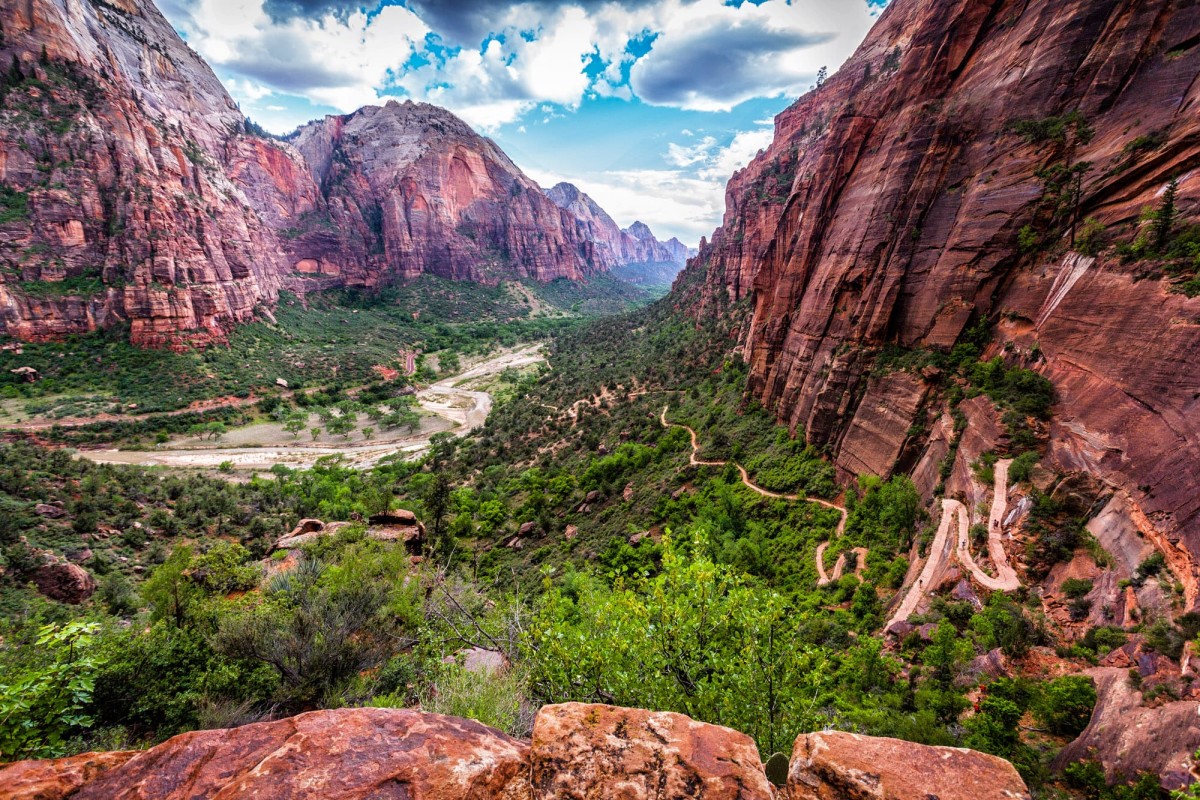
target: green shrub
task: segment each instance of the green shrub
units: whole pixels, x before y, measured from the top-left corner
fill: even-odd
[[[1075,599],[1081,598],[1091,592],[1093,587],[1093,582],[1089,580],[1076,578],[1069,578],[1064,580],[1061,587],[1063,592],[1068,598]]]
[[[1097,699],[1096,688],[1091,678],[1077,675],[1061,677],[1049,682],[1043,689],[1040,699],[1034,709],[1035,714],[1041,723],[1053,734],[1074,737],[1084,730],[1089,722]]]
[[[1075,249],[1081,254],[1094,257],[1098,255],[1107,243],[1107,229],[1100,221],[1093,217],[1087,217],[1076,234]]]
[[[443,670],[430,685],[421,703],[422,709],[429,712],[473,719],[514,736],[528,737],[532,729],[532,711],[526,704],[527,688],[520,672],[515,670],[473,672],[456,665],[450,665]],[[401,707],[407,704],[398,702]]]
[[[1032,470],[1039,460],[1038,454],[1034,451],[1028,451],[1015,457],[1009,467],[1009,478],[1012,483],[1021,483],[1028,482],[1032,474]]]
[[[28,193],[0,184],[0,224],[23,220],[28,217]]]
[[[0,743],[0,758],[7,761],[58,756],[66,752],[66,739],[74,733],[91,727],[94,721],[87,711],[92,699],[96,673],[101,664],[90,648],[100,625],[91,622],[74,621],[61,625],[46,625],[41,628],[33,645],[39,649],[37,663],[14,675],[0,675]]]

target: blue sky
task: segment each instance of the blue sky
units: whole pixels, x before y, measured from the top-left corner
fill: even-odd
[[[274,132],[284,133],[309,120],[400,97],[443,105],[492,138],[533,178],[544,186],[568,179],[593,196],[623,227],[642,219],[663,239],[675,235],[691,247],[718,225],[724,209],[724,186],[730,175],[771,142],[772,117],[811,86],[821,65],[833,72],[858,45],[878,12],[879,0],[529,0],[501,4],[488,0],[386,0],[383,4],[353,0],[161,0],[162,10],[193,47],[208,60],[247,115]]]

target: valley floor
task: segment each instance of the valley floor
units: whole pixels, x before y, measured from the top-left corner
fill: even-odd
[[[415,458],[426,451],[433,435],[446,432],[460,434],[483,426],[492,408],[493,398],[485,388],[505,370],[528,367],[545,361],[541,344],[499,352],[417,392],[418,406],[426,413],[418,429],[402,436],[398,433],[377,439],[365,439],[360,433],[343,442],[322,443],[300,441],[284,432],[278,423],[253,425],[230,433],[228,438],[236,441],[222,445],[203,445],[196,437],[151,450],[100,449],[79,451],[81,456],[97,463],[154,466],[216,468],[226,461],[239,470],[266,470],[278,463],[293,468],[310,468],[320,458],[341,454],[351,466],[372,467],[383,458],[397,454]]]

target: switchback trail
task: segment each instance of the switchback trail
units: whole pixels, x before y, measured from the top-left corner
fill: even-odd
[[[819,576],[818,586],[825,586],[839,580],[843,576],[847,560],[845,552],[839,554],[831,575],[827,574],[824,567],[824,554],[830,542],[821,542],[816,551],[816,564]],[[869,550],[863,547],[858,547],[850,551],[856,554],[857,559],[854,573],[861,583],[862,579],[862,573],[866,565],[866,560]]]
[[[783,494],[770,491],[753,483],[744,467],[734,462],[745,486],[765,497],[800,502],[812,502],[838,511],[841,515],[836,530],[836,535],[839,539],[844,533],[847,520],[847,512],[844,507],[833,502],[819,498],[794,494]],[[688,432],[690,436],[692,451],[689,458],[689,463],[694,466],[724,467],[729,462],[721,460],[709,461],[700,459],[697,434],[691,427],[683,424],[669,422],[666,415],[670,406],[664,405],[659,419],[664,428],[677,427],[682,428]],[[819,585],[823,586],[832,581],[826,575],[823,564],[823,555],[829,542],[825,542],[818,547],[816,559],[819,576]],[[865,566],[868,549],[856,547],[855,551],[859,556],[855,574],[861,578],[861,573]],[[835,566],[833,580],[840,578],[845,565],[845,555],[841,554]]]
[[[940,583],[939,578],[955,554],[960,562],[978,583],[993,591],[1014,591],[1021,585],[1014,569],[1009,564],[1002,540],[1003,532],[1003,520],[1007,507],[1007,478],[1011,459],[996,462],[993,498],[989,517],[988,544],[989,554],[996,568],[999,577],[991,577],[979,567],[970,552],[970,516],[967,508],[959,500],[942,498],[943,513],[926,561],[916,582],[912,585],[885,628],[907,620],[915,611],[918,604],[932,587]],[[951,547],[951,534],[957,522],[957,548]]]

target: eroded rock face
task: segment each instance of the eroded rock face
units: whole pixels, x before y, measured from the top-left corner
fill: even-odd
[[[1096,683],[1098,698],[1090,723],[1077,739],[1061,751],[1054,764],[1059,769],[1072,761],[1095,760],[1101,763],[1110,779],[1114,780],[1120,775],[1131,776],[1142,770],[1159,773],[1164,787],[1171,789],[1183,788],[1194,780],[1190,772],[1193,754],[1200,746],[1200,705],[1193,701],[1175,701],[1152,707],[1142,706],[1142,694],[1129,683],[1130,668],[1102,667],[1087,671]]]
[[[927,800],[935,797],[939,800],[1016,800],[1030,797],[1027,788],[1011,764],[997,757],[961,748],[933,747],[894,739],[862,736],[843,732],[823,732],[800,735],[794,745],[786,792],[787,800]]]
[[[108,771],[123,764],[138,754],[138,751],[112,751],[114,752],[86,753],[65,758],[16,762],[7,766],[0,766],[0,793],[12,800],[58,800],[72,796],[79,789]]]
[[[41,341],[127,323],[135,345],[181,348],[221,341],[234,326],[268,314],[282,288],[299,293],[336,286],[373,286],[426,273],[475,281],[581,279],[637,258],[680,253],[680,248],[634,233],[599,231],[555,204],[492,143],[448,112],[430,105],[394,102],[308,124],[289,142],[252,135],[242,114],[207,65],[183,42],[150,0],[30,0],[5,9],[3,63],[15,56],[28,81],[6,92],[0,124],[0,185],[14,192],[20,210],[0,227],[0,334]]]
[[[1193,7],[1164,0],[1076,2],[973,0],[933,3],[897,0],[888,6],[860,49],[831,79],[776,117],[774,144],[729,181],[725,219],[680,281],[682,307],[712,311],[753,294],[755,313],[745,340],[752,394],[815,445],[833,447],[843,473],[885,470],[904,460],[913,389],[884,394],[872,368],[883,346],[948,350],[978,320],[985,319],[996,333],[989,353],[1035,369],[1054,381],[1059,399],[1048,464],[1063,470],[1089,470],[1131,497],[1130,520],[1171,559],[1192,608],[1200,598],[1200,494],[1200,421],[1194,392],[1200,378],[1200,299],[1189,299],[1114,258],[1029,254],[1017,242],[1023,226],[1055,232],[1044,199],[1043,168],[1091,162],[1080,192],[1079,217],[1095,216],[1116,240],[1130,241],[1142,207],[1155,205],[1169,180],[1178,175],[1180,219],[1193,222],[1200,213],[1200,81],[1200,18]],[[1094,132],[1090,138],[1023,135],[1011,122],[1062,117],[1077,111]],[[927,492],[933,456],[911,459]]]
[[[284,720],[180,735],[144,752],[87,753],[76,757],[0,765],[0,794],[13,800],[95,800],[122,797],[179,800],[186,798],[285,798],[318,797],[330,800],[697,800],[799,798],[951,800],[1013,800],[1027,796],[1012,766],[997,758],[954,748],[934,748],[897,741],[837,733],[810,734],[797,740],[788,787],[774,794],[752,739],[741,733],[676,714],[572,703],[542,707],[529,745],[472,721],[406,710],[362,708],[312,712]]]
[[[543,707],[536,718],[531,749],[531,779],[535,798],[564,800],[681,798],[702,798],[706,800],[771,800],[773,794],[753,740],[741,733],[718,726],[697,722],[683,715],[592,704],[570,703]]]
[[[0,332],[28,339],[46,339],[128,321],[135,344],[167,346],[221,339],[232,325],[252,319],[257,305],[276,301],[282,257],[275,236],[228,173],[234,154],[247,148],[242,115],[207,65],[180,40],[171,26],[148,0],[79,3],[68,0],[34,0],[5,7],[5,64],[15,55],[28,82],[9,91],[0,128],[0,182],[21,195],[26,210],[0,227]],[[263,158],[276,151],[274,145],[263,143]]]
[[[188,798],[283,798],[318,797],[342,800],[401,798],[408,800],[528,800],[526,745],[473,721],[405,710],[364,708],[312,712],[276,722],[254,724],[230,730],[201,731],[177,736],[149,750],[119,758],[91,778],[76,782],[77,762],[71,758],[53,762],[23,762],[0,769],[0,785],[13,800],[67,797],[57,787],[76,784],[73,800],[109,800],[116,797],[138,797],[173,800]]]
[[[350,115],[329,117],[302,127],[292,140],[328,201],[325,208],[298,221],[297,233],[287,245],[301,271],[303,262],[334,265],[342,283],[371,285],[388,277],[409,279],[425,272],[451,279],[491,282],[522,277],[545,281],[561,278],[580,279],[607,269],[618,263],[580,229],[574,217],[554,204],[499,148],[449,112],[428,104],[390,101],[382,107],[368,106]]]

